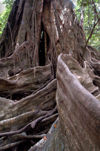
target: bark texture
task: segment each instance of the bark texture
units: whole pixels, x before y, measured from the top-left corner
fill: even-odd
[[[93,93],[96,87],[90,84],[94,81],[89,80],[88,75],[88,71],[86,67],[86,69],[81,67],[75,59],[74,59],[69,55],[62,54],[58,57],[57,74],[57,88],[56,99],[58,110],[59,115],[59,119],[53,124],[50,131],[48,132],[46,141],[42,140],[29,150],[30,151],[35,151],[33,150],[40,151],[56,151],[54,150],[61,151],[78,151],[94,150],[99,151],[100,149],[100,135],[99,131],[100,119],[100,99],[96,93],[95,97],[89,92]],[[82,70],[84,70],[86,74],[84,74],[83,75]],[[88,80],[88,86],[87,83],[87,78]],[[81,76],[82,73],[83,76]],[[88,91],[86,89],[87,87]]]
[[[81,26],[78,22],[73,9],[74,8],[73,3],[69,0],[15,0],[11,13],[8,19],[8,22],[5,28],[0,41],[0,115],[0,150],[24,151],[83,151],[92,150],[99,151],[100,149],[100,74],[100,53],[90,46],[85,47],[86,45],[86,41],[84,32]]]

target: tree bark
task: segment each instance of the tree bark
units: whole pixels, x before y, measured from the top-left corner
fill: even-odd
[[[28,0],[15,0],[8,21],[1,38],[0,43],[0,117],[0,150],[24,151],[35,151],[80,151],[93,150],[100,151],[99,130],[100,122],[99,104],[100,96],[100,53],[90,46],[86,46],[86,41],[84,31],[78,22],[73,9],[73,3],[69,0]]]

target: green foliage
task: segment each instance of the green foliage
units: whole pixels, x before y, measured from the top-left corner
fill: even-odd
[[[76,10],[76,14],[79,20],[80,21],[81,21],[81,17],[82,13],[83,13],[83,27],[86,34],[86,39],[88,39],[89,35],[90,35],[93,28],[94,24],[96,24],[98,20],[99,17],[100,19],[100,0],[78,0],[77,3],[77,5],[75,9]],[[99,23],[98,23],[93,31],[93,33],[90,39],[88,44],[92,45],[94,47],[99,50],[100,50],[100,20]],[[83,12],[82,11],[83,9]]]
[[[14,0],[4,0],[3,4],[5,4],[5,9],[0,15],[0,35],[1,35],[6,23],[7,23],[8,17],[12,7]]]

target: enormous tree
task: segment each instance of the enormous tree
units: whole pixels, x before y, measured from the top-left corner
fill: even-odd
[[[90,46],[87,46],[84,32],[81,26],[78,22],[73,9],[73,3],[69,0],[15,0],[8,21],[1,38],[0,45],[0,57],[1,55],[0,64],[0,150],[11,150],[18,151],[22,150],[37,151],[80,151],[93,150],[99,151],[100,149],[100,91],[100,54]],[[57,57],[58,59],[58,65],[57,62]]]

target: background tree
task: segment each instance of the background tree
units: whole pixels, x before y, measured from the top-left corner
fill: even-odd
[[[76,13],[80,21],[81,24],[82,22],[82,25],[86,34],[87,42],[88,43],[93,46],[99,50],[100,50],[100,43],[99,45],[100,37],[100,1],[98,0],[89,0],[83,1],[85,0],[79,0],[78,2],[77,0]]]
[[[5,0],[2,2],[5,6],[4,10],[0,15],[0,36],[2,33],[4,28],[6,23],[7,23],[8,17],[10,13],[13,3],[13,0]]]

